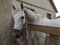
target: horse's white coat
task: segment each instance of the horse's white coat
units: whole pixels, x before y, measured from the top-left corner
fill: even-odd
[[[27,12],[27,16],[31,21],[32,19],[32,22],[28,21],[30,22],[28,23],[36,22],[36,20],[38,20],[41,16],[38,14],[28,9],[24,8],[25,12]]]
[[[53,24],[50,24],[54,27],[60,27],[60,18],[56,18],[58,19],[52,19],[51,22]]]
[[[60,18],[56,19],[52,19],[50,20],[47,18],[46,17],[42,18],[41,17],[37,20],[39,21],[35,20],[37,21],[33,22],[33,24],[40,25],[49,26],[56,27],[60,27]]]
[[[23,26],[25,23],[25,19],[21,19],[22,16],[26,17],[25,16],[25,15],[23,11],[20,10],[13,16],[14,20],[14,27],[12,28],[16,29],[21,30]]]

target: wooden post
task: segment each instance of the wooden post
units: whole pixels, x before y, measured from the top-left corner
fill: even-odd
[[[26,30],[28,33],[27,34],[28,38],[27,41],[27,45],[32,45],[32,33],[27,23],[26,26]]]
[[[30,29],[28,29],[28,45],[32,45],[32,33]]]
[[[11,28],[12,30],[11,25],[11,21],[12,17],[11,12],[11,0],[0,0],[0,45],[11,45]]]

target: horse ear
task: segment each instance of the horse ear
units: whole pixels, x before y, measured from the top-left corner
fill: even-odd
[[[22,1],[21,3],[21,8],[23,12],[24,7]]]
[[[13,9],[15,10],[16,9],[14,5],[12,5]]]

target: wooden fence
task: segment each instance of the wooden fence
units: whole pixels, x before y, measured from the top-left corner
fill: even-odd
[[[49,36],[53,35],[55,35],[57,37],[59,37],[60,35],[60,28],[56,27],[45,26],[39,25],[28,24],[28,35],[29,33],[28,38],[29,36],[28,41],[28,45],[32,45],[32,31],[31,33],[32,29],[34,31],[38,31],[43,32],[48,34],[52,34]],[[53,37],[54,37],[54,36],[53,36]]]

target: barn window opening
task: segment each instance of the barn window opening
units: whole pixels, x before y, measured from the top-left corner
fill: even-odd
[[[51,14],[49,13],[47,13],[47,18],[50,19],[51,19]]]

